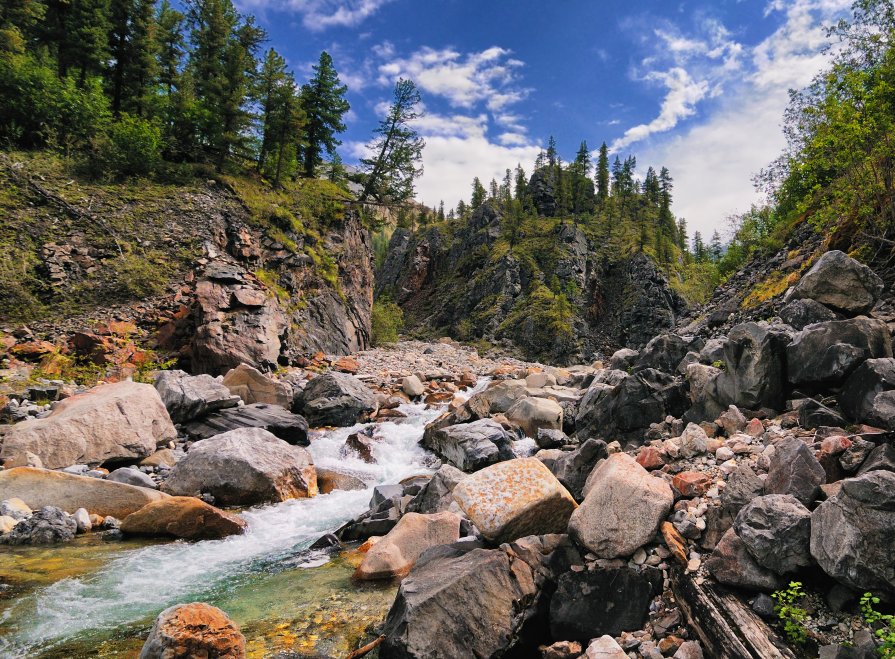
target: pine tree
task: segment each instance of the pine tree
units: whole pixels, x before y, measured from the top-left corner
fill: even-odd
[[[445,212],[445,207],[444,202],[442,199],[439,203],[437,216],[439,221],[443,221],[446,219]]]
[[[421,99],[415,84],[411,80],[399,79],[394,88],[394,99],[386,116],[375,131],[377,135],[372,145],[373,152],[377,154],[375,158],[364,158],[361,162],[365,170],[366,179],[360,198],[361,203],[371,196],[380,201],[387,199],[399,203],[412,198],[414,193],[414,182],[422,173],[421,157],[425,143],[412,126],[412,122],[421,116],[418,109]]]
[[[469,210],[465,201],[461,199],[458,203],[456,209],[457,217],[462,220],[467,219],[467,215]]]
[[[78,83],[83,86],[88,76],[100,73],[108,54],[109,12],[109,0],[78,0],[74,3],[67,0],[48,0],[40,36],[57,62],[57,70],[60,77],[65,77],[73,70],[78,71]]]
[[[46,6],[43,0],[5,0],[0,11],[0,53],[20,53],[25,51],[27,47],[35,41],[39,34],[39,29],[46,11]]]
[[[693,238],[693,249],[692,249],[695,261],[701,263],[706,260],[707,254],[700,231],[695,231]]]
[[[111,0],[110,9],[109,54],[112,62],[109,82],[112,113],[117,116],[124,110],[141,116],[145,112],[157,74],[156,51],[157,47],[155,9],[154,0]]]
[[[723,248],[720,236],[717,230],[715,230],[712,235],[708,250],[708,255],[713,262],[718,263],[721,259],[723,255]]]
[[[514,199],[519,201],[524,209],[528,208],[529,204],[528,197],[528,181],[524,170],[520,164],[517,164],[515,171],[514,190]]]
[[[257,160],[257,167],[259,171],[263,171],[268,156],[271,152],[276,133],[274,125],[279,104],[283,99],[282,89],[287,83],[288,74],[285,60],[275,49],[270,48],[265,57],[258,75],[258,88],[261,111],[260,123],[261,122],[262,137]]]
[[[489,185],[489,191],[488,195],[490,200],[494,201],[498,199],[499,195],[499,191],[497,181],[493,178],[492,178]]]
[[[472,187],[472,194],[470,207],[473,211],[479,208],[484,203],[487,193],[479,178],[474,176]]]
[[[324,50],[320,56],[318,64],[313,67],[313,76],[302,88],[302,105],[306,118],[305,141],[303,150],[304,172],[306,176],[313,177],[317,166],[322,162],[322,152],[332,154],[341,141],[336,138],[336,134],[347,130],[341,118],[351,108],[344,96],[348,86],[342,85],[329,54]]]
[[[557,157],[558,159],[556,142],[555,138],[551,135],[548,140],[548,146],[546,154],[546,163],[550,168],[552,170],[557,166]]]
[[[156,20],[156,49],[158,61],[158,81],[165,88],[167,96],[170,97],[178,83],[180,72],[185,51],[185,41],[183,33],[185,17],[181,12],[173,9],[167,0],[163,0],[158,9]]]
[[[600,146],[596,175],[596,187],[597,199],[602,207],[608,198],[609,194],[609,178],[610,174],[609,170],[608,149],[604,141]]]

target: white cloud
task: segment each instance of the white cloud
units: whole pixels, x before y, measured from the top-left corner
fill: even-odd
[[[723,233],[728,215],[747,210],[750,204],[762,200],[753,188],[752,177],[781,153],[785,143],[781,128],[783,113],[788,101],[788,89],[804,87],[828,60],[820,51],[826,42],[824,26],[849,7],[851,0],[783,0],[769,4],[769,11],[785,11],[782,25],[767,38],[743,54],[743,71],[738,83],[725,79],[725,94],[699,124],[675,135],[654,136],[646,141],[637,156],[642,162],[668,166],[675,181],[675,211],[678,216],[686,218],[690,232],[698,230],[708,237],[716,228]]]
[[[379,66],[379,84],[391,84],[399,77],[410,78],[425,92],[443,97],[454,107],[469,109],[482,102],[494,113],[524,99],[530,91],[518,86],[517,70],[523,66],[523,62],[510,57],[510,51],[494,46],[482,51],[463,54],[452,48],[438,49],[424,47],[406,57],[386,57],[387,61]]]
[[[302,14],[302,24],[311,31],[321,31],[334,26],[353,27],[358,25],[378,11],[382,7],[394,0],[241,0],[238,4],[242,7],[262,9],[267,8],[274,8],[293,11]]]

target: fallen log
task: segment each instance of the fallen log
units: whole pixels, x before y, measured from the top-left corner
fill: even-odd
[[[718,659],[796,659],[796,655],[786,646],[772,629],[737,597],[720,589],[714,584],[707,582],[698,585],[694,578],[679,568],[671,571],[671,588],[678,605],[686,617],[690,626],[696,631],[707,651],[706,656]]]
[[[358,659],[364,656],[380,645],[384,641],[385,637],[384,635],[378,637],[373,641],[355,650],[348,655],[345,659]]]

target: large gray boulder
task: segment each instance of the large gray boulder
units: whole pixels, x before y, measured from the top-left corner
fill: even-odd
[[[377,409],[377,401],[374,393],[358,379],[348,374],[337,372],[330,372],[310,381],[298,399],[296,411],[304,415],[310,425],[314,427],[325,426],[347,427],[361,421]]]
[[[825,471],[806,444],[798,437],[789,437],[775,444],[775,450],[765,484],[765,491],[769,494],[790,494],[807,506],[812,505],[820,491],[820,485],[826,482]]]
[[[866,313],[872,309],[884,288],[883,281],[869,268],[838,250],[832,250],[825,253],[821,257],[799,281],[787,296],[787,300],[809,298],[850,316]]]
[[[892,348],[890,334],[886,323],[877,319],[860,317],[852,319],[824,322],[808,326],[794,336],[791,344],[787,347],[788,379],[792,385],[822,388],[841,385],[852,372],[863,362],[868,359],[892,357]]]
[[[671,508],[674,498],[671,488],[666,481],[652,476],[627,453],[618,453],[610,456],[599,465],[593,477],[593,483],[580,507],[572,514],[569,524],[569,534],[579,544],[600,558],[612,558],[629,556],[652,538]]]
[[[785,348],[791,338],[786,328],[750,322],[735,326],[730,331],[724,349],[724,370],[708,383],[705,396],[716,401],[723,409],[732,404],[745,409],[758,409],[765,407],[777,410],[782,409],[784,401],[786,364]]]
[[[895,473],[887,471],[872,471],[858,477],[844,480],[840,492],[820,505],[812,514],[810,550],[812,555],[825,572],[845,585],[858,590],[895,595],[895,486]]]
[[[769,591],[774,591],[783,585],[784,579],[775,573],[757,563],[733,528],[729,528],[716,546],[705,564],[707,570],[718,582],[727,585],[754,590]]]
[[[782,308],[779,314],[782,321],[798,331],[809,325],[817,323],[841,319],[841,316],[822,304],[812,299],[798,299],[790,302]]]
[[[20,461],[28,453],[36,454],[45,468],[56,469],[78,464],[92,464],[139,459],[152,454],[158,446],[176,438],[177,432],[156,389],[150,385],[125,381],[120,383],[102,385],[58,403],[50,415],[44,418],[28,420],[8,428],[4,436],[0,460],[11,460],[19,464],[28,464],[27,460]]]
[[[755,499],[742,508],[736,518],[733,528],[757,563],[763,567],[781,575],[794,572],[811,564],[809,547],[811,523],[811,512],[792,495],[766,495]]]
[[[846,382],[839,397],[840,406],[843,412],[853,420],[889,429],[895,429],[895,358],[880,358],[866,360],[853,372]]]
[[[422,445],[436,453],[444,460],[462,471],[472,472],[502,460],[513,459],[511,438],[499,423],[490,419],[481,419],[473,422],[448,426],[424,434]]]
[[[255,403],[221,410],[210,414],[200,419],[196,419],[185,424],[183,429],[191,439],[206,439],[222,433],[241,428],[257,428],[266,430],[290,444],[308,446],[310,442],[308,434],[308,422],[303,416],[291,412],[279,406],[265,403]]]
[[[506,415],[507,419],[520,427],[526,436],[533,438],[537,437],[539,429],[546,429],[561,430],[563,426],[563,409],[556,401],[544,398],[527,397],[518,400],[507,410]]]
[[[600,460],[608,456],[605,440],[589,439],[573,451],[564,451],[562,455],[554,460],[550,468],[556,477],[578,502],[582,501],[586,493],[586,485],[588,478]]]
[[[264,430],[245,428],[231,431],[194,443],[185,457],[176,464],[163,487],[165,492],[178,496],[196,496],[210,494],[218,505],[244,506],[312,496],[317,493],[316,474],[310,454],[303,448],[290,445]]]
[[[635,369],[652,368],[668,373],[674,373],[680,363],[690,350],[698,352],[705,344],[701,339],[690,337],[683,337],[676,334],[666,332],[658,335],[649,341],[645,347],[641,350],[635,364]]]
[[[566,573],[559,577],[556,591],[551,599],[549,616],[551,636],[556,639],[578,640],[583,641],[606,634],[616,636],[625,631],[640,629],[646,621],[651,600],[662,591],[662,572],[651,567],[641,572],[626,567]]]
[[[407,511],[428,514],[447,511],[454,501],[452,493],[457,484],[465,478],[466,474],[450,464],[443,464],[407,506]]]
[[[192,376],[183,371],[174,370],[172,371],[161,371],[156,377],[154,384],[171,418],[174,423],[183,423],[222,409],[236,406],[240,398],[234,394],[218,379],[206,374]]]
[[[19,521],[11,531],[0,538],[0,543],[12,545],[43,545],[59,543],[73,539],[77,531],[77,524],[74,517],[68,515],[59,508],[51,506],[45,506],[30,517]]]

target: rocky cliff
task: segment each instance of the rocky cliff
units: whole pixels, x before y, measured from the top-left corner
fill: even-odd
[[[642,346],[654,335],[673,326],[688,307],[649,257],[641,253],[619,260],[609,259],[580,226],[567,219],[540,217],[526,224],[515,244],[508,244],[506,220],[494,206],[487,203],[475,211],[468,220],[443,223],[414,232],[397,228],[391,239],[386,260],[376,273],[376,296],[388,296],[402,306],[410,329],[449,334],[464,340],[482,339],[518,350],[526,357],[566,363],[608,353],[621,345]]]
[[[194,372],[221,373],[244,361],[268,368],[298,360],[303,355],[320,351],[343,355],[369,346],[373,280],[371,240],[368,230],[328,182],[309,181],[275,194],[255,180],[220,178],[199,181],[192,177],[179,184],[101,184],[72,178],[61,164],[44,159],[4,156],[0,173],[4,190],[1,198],[0,240],[4,248],[0,276],[9,296],[0,307],[0,319],[5,333],[48,350],[77,351],[71,340],[76,333],[89,336],[80,343],[102,347],[110,326],[127,327],[140,343],[176,357],[180,365]]]

